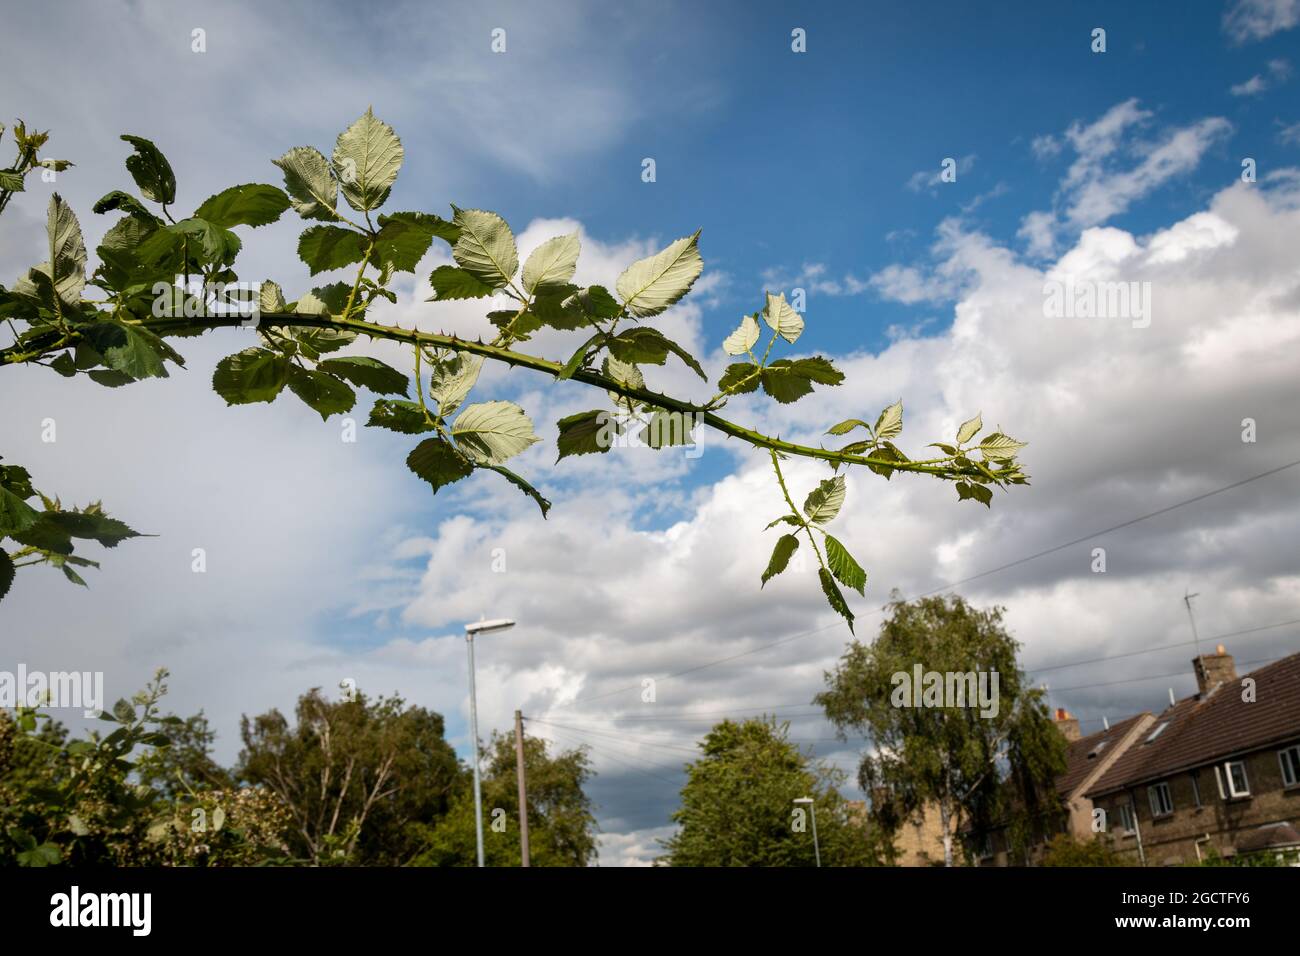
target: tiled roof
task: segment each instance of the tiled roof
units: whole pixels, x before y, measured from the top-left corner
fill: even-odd
[[[1098,765],[1099,761],[1109,756],[1136,723],[1146,716],[1145,712],[1125,719],[1104,730],[1071,742],[1067,750],[1067,768],[1056,780],[1056,790],[1064,797],[1068,797]]]
[[[1300,738],[1300,654],[1295,654],[1249,673],[1256,683],[1254,702],[1243,701],[1240,681],[1221,684],[1203,697],[1198,695],[1180,700],[1157,717],[1152,732],[1168,724],[1150,744],[1145,739],[1135,742],[1086,794],[1090,797],[1161,778],[1170,774],[1214,762],[1219,758],[1256,749],[1289,739]]]

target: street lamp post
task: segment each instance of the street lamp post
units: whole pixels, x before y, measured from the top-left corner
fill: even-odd
[[[795,798],[793,802],[797,805],[808,805],[811,811],[812,825],[814,843],[816,866],[820,868],[820,855],[817,831],[815,803],[813,798],[809,797]]]
[[[498,619],[488,621],[482,620],[465,626],[468,654],[472,757],[475,809],[477,864],[480,868],[484,867],[484,850],[481,787],[480,776],[475,681],[474,638],[477,634],[504,631],[514,626],[515,621],[507,619]]]

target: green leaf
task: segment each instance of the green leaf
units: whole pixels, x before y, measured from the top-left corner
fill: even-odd
[[[828,429],[826,434],[837,435],[843,435],[859,427],[868,428],[868,423],[857,419],[848,419],[837,424]]]
[[[588,290],[579,290],[570,285],[558,286],[555,291],[537,295],[529,306],[528,315],[534,317],[540,325],[567,331],[571,331],[592,325],[592,312],[586,307],[593,302],[587,295]]]
[[[703,261],[698,249],[699,230],[693,235],[679,239],[657,254],[634,263],[620,275],[616,283],[616,289],[629,313],[639,319],[659,314],[684,297],[703,270]]]
[[[39,518],[39,513],[19,497],[7,488],[0,487],[0,535],[11,535],[17,532],[21,532],[33,526]]]
[[[799,338],[804,328],[804,321],[800,314],[789,305],[783,293],[775,296],[766,292],[766,304],[762,313],[765,323],[788,342],[792,344]]]
[[[760,335],[760,328],[753,315],[747,315],[742,318],[740,326],[723,341],[723,350],[730,355],[742,355],[748,353],[757,341]]]
[[[974,499],[984,504],[991,509],[992,491],[988,488],[976,483],[964,481],[958,481],[955,486],[960,500]]]
[[[8,553],[0,548],[0,600],[2,600],[9,591],[16,576],[16,570],[13,562]],[[7,493],[0,490],[0,498]],[[0,508],[4,507],[3,503],[0,503]]]
[[[290,205],[290,199],[280,188],[266,184],[245,184],[231,187],[210,197],[195,211],[194,216],[225,228],[243,225],[257,227],[276,222]]]
[[[524,266],[522,280],[524,289],[529,295],[566,285],[574,274],[580,250],[579,236],[575,233],[550,239],[538,246],[530,255]]]
[[[334,169],[345,198],[352,207],[359,211],[368,211],[376,209],[384,204],[396,179],[404,158],[404,150],[392,127],[375,117],[369,108],[365,113],[338,137],[333,154]]]
[[[147,199],[166,205],[174,203],[176,194],[176,180],[172,168],[164,156],[152,142],[141,137],[122,134],[121,139],[134,147],[135,153],[126,159],[125,164],[141,192]]]
[[[105,364],[111,369],[128,376],[133,380],[154,377],[168,377],[164,364],[164,357],[175,359],[180,358],[173,350],[154,334],[138,326],[109,321],[98,321],[84,325],[80,329],[83,336],[102,356]]]
[[[114,715],[120,723],[126,724],[130,724],[134,722],[136,713],[135,708],[126,698],[120,698],[113,706],[112,711]]]
[[[391,272],[414,272],[417,266],[427,252],[435,234],[433,228],[406,218],[390,218],[380,217],[383,224],[375,238],[373,259]],[[436,216],[427,217],[441,222]],[[409,217],[418,214],[402,214]]]
[[[639,368],[632,364],[623,362],[609,355],[603,363],[603,375],[626,388],[643,389],[645,385],[644,377]],[[617,405],[630,411],[635,410],[638,404],[637,400],[623,396],[618,392],[607,389],[607,393]]]
[[[287,190],[294,208],[302,218],[328,220],[336,220],[337,186],[328,161],[319,151],[311,147],[294,147],[273,163],[283,170]]]
[[[821,481],[818,487],[808,494],[803,507],[804,512],[811,521],[821,524],[831,521],[839,512],[845,499],[846,487],[844,475],[836,475],[835,477]]]
[[[465,353],[458,353],[455,357],[434,367],[431,377],[428,393],[438,404],[440,413],[445,417],[454,413],[471,391],[477,380],[484,361],[483,357]]]
[[[435,269],[430,276],[430,282],[435,294],[429,301],[481,298],[493,294],[494,287],[476,277],[468,271],[454,266],[444,265]]]
[[[558,452],[557,462],[567,456],[608,452],[613,443],[612,439],[622,434],[621,425],[608,410],[594,410],[568,416],[558,421],[559,434],[557,442]]]
[[[309,359],[316,360],[323,354],[335,351],[352,343],[357,338],[357,333],[349,329],[318,327],[296,327],[290,327],[300,352]]]
[[[532,485],[519,475],[503,466],[490,464],[482,466],[501,475],[534,500],[538,505],[545,520],[551,507],[552,503],[538,492]]]
[[[673,446],[693,445],[695,441],[693,434],[695,422],[692,418],[682,413],[660,409],[653,414],[641,435],[648,447],[655,449]]]
[[[323,420],[327,420],[331,414],[348,412],[354,406],[356,398],[355,393],[348,385],[323,371],[305,369],[291,363],[289,367],[288,386],[303,402],[320,414]]]
[[[962,424],[957,433],[956,439],[958,444],[964,444],[976,435],[982,429],[982,415],[977,413],[975,417]]]
[[[494,401],[467,406],[458,417],[451,430],[454,438],[462,450],[477,463],[499,465],[540,440],[534,433],[531,421],[518,405],[507,401]]]
[[[614,318],[621,314],[622,308],[618,301],[611,295],[605,287],[598,285],[594,285],[573,293],[572,299],[586,314],[594,318],[609,319]]]
[[[795,516],[787,514],[780,517],[769,523],[764,529],[764,531],[769,530],[779,524],[784,523],[798,528],[803,526],[803,522]]]
[[[56,192],[50,199],[47,216],[47,232],[50,257],[49,262],[49,274],[59,300],[65,305],[74,307],[79,304],[85,284],[87,254],[77,218],[70,207]]]
[[[819,568],[818,572],[820,581],[824,592],[832,609],[844,617],[852,634],[853,628],[854,616],[830,572],[825,568]]]
[[[279,314],[287,311],[287,306],[281,289],[279,285],[269,280],[264,280],[259,287],[259,310],[263,313]]]
[[[365,253],[361,235],[353,230],[333,225],[318,225],[305,230],[299,238],[298,251],[300,259],[309,266],[312,275],[346,266],[361,261]]]
[[[89,587],[87,583],[81,576],[65,563],[52,559],[51,563],[60,568],[66,579],[71,583],[85,587]]]
[[[430,438],[423,441],[408,455],[407,466],[418,476],[431,484],[435,493],[442,487],[467,477],[474,467],[447,442],[440,438]]]
[[[720,390],[729,394],[741,394],[753,392],[758,388],[760,383],[759,367],[751,363],[735,363],[728,366],[718,383]]]
[[[459,265],[473,276],[493,289],[503,287],[511,281],[518,268],[518,256],[514,236],[507,223],[496,213],[476,209],[464,210],[453,206],[455,223],[462,232],[452,251],[453,257]]]
[[[702,378],[707,379],[703,369],[692,355],[679,345],[666,337],[656,328],[640,326],[625,330],[606,341],[610,354],[622,362],[630,364],[646,364],[663,365],[670,352],[678,357]]]
[[[381,231],[391,223],[399,223],[428,233],[432,237],[440,238],[452,246],[459,240],[460,228],[454,223],[432,214],[421,212],[404,211],[379,215],[378,221]]]
[[[72,537],[94,540],[101,545],[108,548],[116,547],[121,541],[141,535],[119,520],[99,512],[81,512],[51,511],[44,513],[43,518],[55,525]]]
[[[12,169],[0,170],[0,190],[10,192],[21,192],[25,191],[25,176]]]
[[[417,434],[434,430],[435,426],[426,419],[424,412],[419,405],[411,401],[381,399],[376,401],[372,409],[367,425],[381,427],[405,434]]]
[[[790,559],[800,545],[799,539],[793,534],[784,534],[777,541],[766,569],[763,573],[761,579],[761,586],[765,586],[768,580],[784,571],[788,565]]]
[[[604,340],[604,332],[597,332],[582,344],[570,357],[557,376],[557,381],[563,381],[569,379],[586,364],[591,347]]]
[[[791,403],[813,392],[813,382],[806,376],[795,373],[786,360],[781,360],[763,369],[761,373],[761,381],[764,391],[779,403],[786,404]]]
[[[380,360],[363,356],[351,356],[321,361],[318,365],[319,370],[333,375],[378,394],[407,395],[408,377]]]
[[[1000,432],[996,432],[985,437],[978,447],[985,460],[1012,460],[1021,448],[1026,447],[1027,443],[1019,442]]]
[[[218,364],[213,376],[213,388],[230,405],[273,401],[286,384],[289,372],[289,359],[283,355],[263,348],[250,348],[224,358]]]
[[[879,441],[891,440],[901,433],[903,425],[903,409],[901,400],[884,409],[877,420],[875,428],[875,436]]]
[[[867,578],[866,573],[839,540],[828,534],[824,534],[826,548],[827,562],[831,571],[839,582],[865,596],[864,590]]]
[[[152,223],[158,222],[158,218],[151,212],[134,196],[119,190],[115,190],[108,193],[95,203],[92,208],[93,212],[100,214],[119,209],[133,217]]]

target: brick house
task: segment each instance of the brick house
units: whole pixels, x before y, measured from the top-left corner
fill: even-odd
[[[1300,858],[1300,690],[1300,654],[1293,655],[1238,678],[1232,657],[1220,645],[1215,653],[1192,660],[1199,692],[1170,706],[1150,723],[1149,729],[1085,789],[1081,796],[1106,811],[1106,837],[1131,864],[1174,865],[1197,862],[1212,854],[1228,857],[1243,853],[1272,852],[1289,861]]]
[[[1055,788],[1066,812],[1061,828],[1080,840],[1092,840],[1094,804],[1085,794],[1119,759],[1131,747],[1143,737],[1155,720],[1154,716],[1145,712],[1128,718],[1091,735],[1081,737],[1078,719],[1059,707],[1054,713],[1054,722],[1067,741],[1066,769],[1055,781]],[[1006,866],[1027,862],[1011,859],[1005,828],[996,827],[983,832],[968,830],[963,836],[979,866]],[[1029,862],[1038,862],[1042,849],[1041,843],[1029,850]]]

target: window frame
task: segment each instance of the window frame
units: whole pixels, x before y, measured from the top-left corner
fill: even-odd
[[[1300,744],[1296,744],[1278,751],[1278,757],[1284,789],[1300,787]],[[1292,761],[1286,760],[1289,755]]]
[[[1194,806],[1198,809],[1204,806],[1199,783],[1199,773],[1193,770],[1189,775],[1191,783]]]
[[[1160,819],[1174,815],[1174,806],[1172,792],[1168,781],[1160,781],[1147,787],[1149,805],[1153,820]],[[1162,798],[1157,801],[1157,794]],[[1158,809],[1157,802],[1161,804]]]
[[[1250,798],[1252,795],[1250,789],[1249,777],[1244,759],[1224,761],[1215,765],[1216,781],[1218,785],[1221,800],[1226,801]],[[1240,766],[1245,787],[1244,791],[1238,791],[1233,780],[1231,767]]]
[[[1117,808],[1119,813],[1121,830],[1125,834],[1131,834],[1136,832],[1136,807],[1131,799],[1126,799],[1118,804]]]

